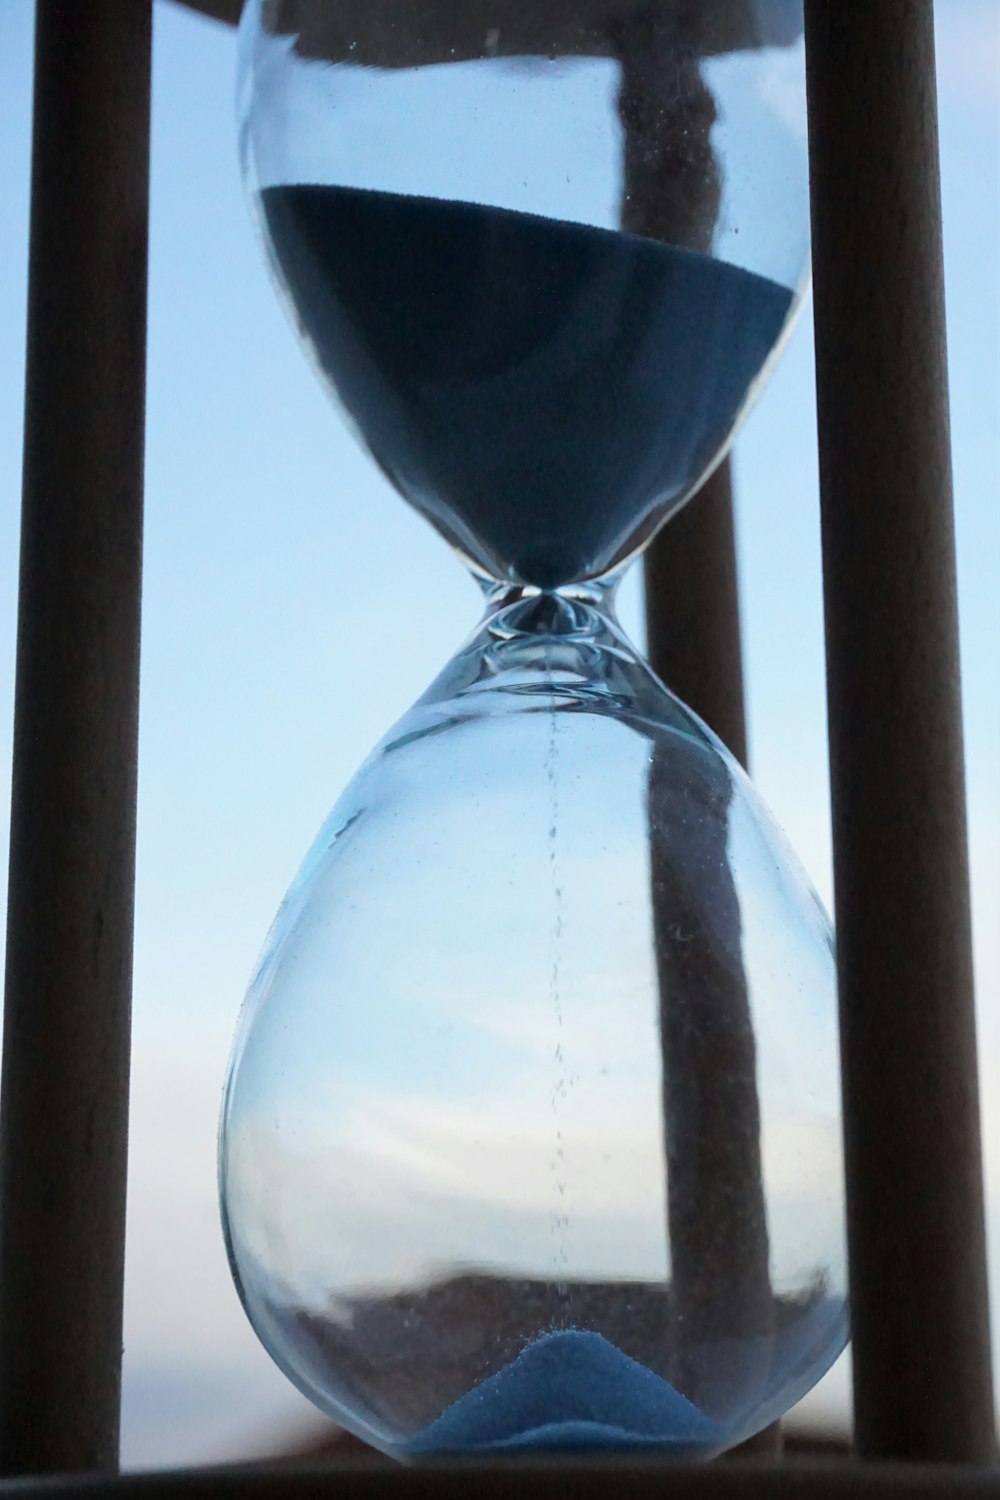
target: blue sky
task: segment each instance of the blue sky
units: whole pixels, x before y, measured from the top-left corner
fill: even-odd
[[[215,1201],[215,1128],[228,1045],[247,978],[279,900],[318,825],[373,743],[426,685],[475,621],[478,593],[437,537],[397,499],[343,430],[295,343],[269,284],[246,214],[235,157],[232,33],[158,1],[156,27],[150,286],[147,494],[135,995],[135,1041],[126,1310],[125,1461],[140,1464],[218,1458],[259,1449],[309,1419],[309,1409],[271,1366],[243,1319],[225,1267]],[[971,840],[995,1305],[1000,1303],[1000,1088],[990,1081],[1000,1054],[1000,453],[1000,17],[994,0],[939,0],[939,49],[958,546]],[[737,448],[741,569],[754,779],[828,901],[830,876],[812,350],[808,312]],[[0,238],[0,779],[9,784],[16,590],[30,122],[31,4],[10,0],[0,8],[0,190],[6,232]],[[843,1365],[813,1399],[813,1411],[844,1416],[846,1383]],[[622,619],[638,635],[637,585],[625,582]]]

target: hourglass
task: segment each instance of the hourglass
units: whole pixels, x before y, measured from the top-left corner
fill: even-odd
[[[246,998],[226,1084],[220,1140],[221,1207],[233,1276],[257,1335],[292,1381],[337,1422],[392,1455],[642,1446],[680,1457],[711,1456],[772,1422],[814,1384],[841,1351],[847,1333],[834,964],[829,920],[791,852],[727,749],[656,678],[617,624],[613,600],[625,566],[722,458],[798,308],[808,254],[801,4],[773,0],[252,0],[241,25],[241,147],[252,203],[277,284],[319,373],[392,485],[448,540],[482,585],[486,614],[469,640],[369,758],[331,812],[278,913]]]

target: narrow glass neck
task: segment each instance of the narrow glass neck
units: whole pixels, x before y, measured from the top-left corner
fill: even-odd
[[[500,614],[518,623],[518,633],[560,635],[574,632],[580,610],[594,611],[606,620],[616,624],[616,601],[618,589],[625,567],[598,578],[575,582],[545,590],[536,585],[502,581],[474,574],[484,594],[485,607],[484,625]]]

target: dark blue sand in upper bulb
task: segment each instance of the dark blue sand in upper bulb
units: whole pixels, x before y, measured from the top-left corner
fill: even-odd
[[[449,1406],[439,1417],[401,1447],[404,1455],[418,1456],[441,1452],[654,1446],[682,1457],[706,1456],[724,1447],[726,1430],[692,1404],[661,1377],[617,1349],[611,1342],[595,1332],[571,1330],[542,1335],[526,1347],[512,1362]]]
[[[405,496],[486,573],[546,588],[600,575],[628,555],[672,505],[684,499],[731,434],[752,385],[781,333],[793,299],[789,289],[721,261],[645,238],[478,205],[338,187],[297,185],[266,188],[261,195],[264,222],[280,275],[322,368],[381,466]]]

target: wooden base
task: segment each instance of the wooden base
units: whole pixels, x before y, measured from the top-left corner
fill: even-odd
[[[1000,1469],[845,1464],[715,1464],[696,1468],[646,1461],[594,1458],[568,1462],[551,1459],[524,1463],[519,1461],[467,1462],[417,1468],[387,1467],[370,1462],[291,1469],[275,1465],[196,1470],[106,1478],[90,1477],[0,1482],[0,1500],[140,1500],[312,1500],[507,1500],[688,1500],[918,1500],[1000,1500]]]

